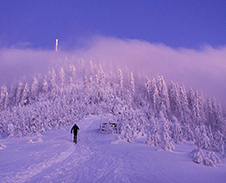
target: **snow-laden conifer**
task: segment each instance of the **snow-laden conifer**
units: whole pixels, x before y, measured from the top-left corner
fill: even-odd
[[[175,116],[173,116],[172,119],[172,137],[174,141],[174,142],[178,144],[182,142],[183,138],[183,134],[182,130],[180,126],[180,124]]]
[[[101,65],[100,64],[100,69],[98,70],[98,74],[99,78],[98,76],[99,80],[99,84],[100,88],[102,88],[103,90],[105,83],[105,74],[103,69]]]
[[[119,69],[118,72],[118,80],[119,88],[122,89],[123,87],[123,74],[121,69]]]
[[[200,149],[196,149],[192,152],[193,156],[193,161],[198,164],[209,166],[214,166],[214,162],[210,159],[209,158],[209,157],[205,155],[203,151]]]
[[[205,109],[207,121],[206,120],[206,125],[211,126],[211,128],[213,127],[214,119],[214,113],[213,109],[212,100],[209,96],[206,101]]]
[[[133,132],[130,125],[127,124],[125,127],[124,139],[128,142],[130,143],[133,142]]]
[[[181,124],[182,122],[183,127],[186,123],[189,123],[190,125],[191,121],[191,113],[188,105],[188,101],[186,91],[184,87],[179,87],[179,111],[178,111],[180,115],[180,119],[179,117]]]
[[[25,84],[22,95],[21,104],[22,105],[28,105],[30,102],[30,97],[29,99],[30,91],[29,87],[27,83],[25,83]]]
[[[147,138],[146,143],[149,145],[160,146],[161,141],[160,132],[160,127],[158,121],[159,120],[153,117],[150,120],[150,125],[146,128],[148,129],[147,134]]]
[[[8,103],[11,107],[12,106],[16,104],[16,95],[17,89],[15,85],[11,84],[9,92],[9,98]]]
[[[165,109],[164,110],[164,111],[162,110],[162,111],[165,115],[165,116],[169,115],[170,109],[170,105],[169,98],[168,89],[164,80],[163,76],[158,76],[157,79],[156,83],[159,95],[160,101],[160,109]]]
[[[133,74],[131,71],[130,80],[130,89],[129,89],[132,96],[134,96],[135,88],[135,83]]]
[[[18,106],[21,102],[22,95],[23,89],[23,84],[21,81],[18,85],[16,95],[16,103]]]
[[[145,80],[145,87],[148,93],[152,92],[151,91],[151,82],[150,78],[146,77]]]
[[[211,142],[208,136],[207,135],[207,131],[205,126],[203,125],[201,125],[200,128],[200,136],[198,142],[195,144],[197,144],[199,148],[206,149],[210,149],[211,145]]]
[[[75,80],[76,78],[75,79],[76,75],[76,68],[72,63],[69,67],[69,71],[71,74],[72,79]]]
[[[211,151],[206,154],[202,151],[203,150],[199,148],[197,149],[196,149],[191,152],[192,156],[193,163],[194,161],[195,163],[207,166],[215,166],[217,164],[221,163],[220,157],[215,154],[215,153]]]
[[[196,125],[200,125],[204,124],[206,120],[205,116],[204,105],[204,100],[203,95],[199,94],[198,91],[192,92],[194,91],[190,90],[189,95],[190,106],[191,108],[192,119],[195,124]]]
[[[205,155],[204,155],[203,151],[199,148],[197,149],[196,149],[192,151],[193,161],[198,164],[204,164]]]
[[[211,122],[213,123],[213,127],[212,127],[214,131],[220,131],[222,133],[226,132],[224,121],[224,119],[221,106],[220,104],[216,102],[216,100],[215,98],[212,104],[213,106],[213,110],[214,120]]]
[[[171,136],[170,135],[171,132],[170,131],[169,122],[165,117],[162,111],[161,113],[160,111],[159,116],[159,124],[161,127],[161,146],[164,150],[173,151],[174,149],[174,147]]]
[[[31,96],[34,101],[38,96],[38,91],[39,83],[37,78],[35,77],[34,76],[33,82],[31,86]]]
[[[184,128],[182,130],[183,134],[183,138],[188,141],[194,141],[195,139],[195,135],[194,130],[193,132],[190,126],[190,124],[185,124],[185,126],[181,128]]]
[[[152,108],[155,113],[158,113],[160,109],[160,99],[159,94],[156,83],[155,78],[153,78],[151,82],[151,98]]]
[[[169,97],[171,110],[172,114],[176,116],[176,117],[180,117],[179,112],[180,114],[180,101],[179,90],[179,86],[173,82],[172,81],[169,87]]]
[[[47,80],[45,78],[42,85],[42,91],[44,95],[47,94],[49,86]]]
[[[7,106],[8,106],[8,100],[9,100],[7,88],[8,87],[2,86],[1,89],[0,104],[0,111],[6,110]]]
[[[52,69],[51,73],[50,74],[50,89],[52,93],[52,97],[54,98],[56,96],[57,90],[56,75],[55,69]]]
[[[84,76],[83,80],[83,84],[84,90],[88,90],[88,80],[87,76]]]
[[[65,72],[63,68],[64,67],[60,67],[60,71],[59,75],[60,79],[60,83],[61,93],[63,91],[65,83]]]
[[[225,147],[224,136],[220,131],[216,131],[218,132],[215,132],[213,136],[214,136],[214,142],[212,143],[213,147],[213,150],[220,153],[220,154],[224,156],[225,154]]]
[[[212,151],[211,150],[208,154],[208,158],[212,161],[214,165],[219,164],[223,163],[222,162],[219,156],[215,155],[217,154]]]

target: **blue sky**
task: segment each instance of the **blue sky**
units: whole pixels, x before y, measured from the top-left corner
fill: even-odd
[[[0,0],[0,47],[10,47],[14,46],[47,49],[54,49],[55,39],[59,39],[61,48],[65,49],[83,46],[85,40],[97,35],[109,36],[121,39],[135,39],[147,41],[151,43],[162,43],[173,48],[183,47],[188,48],[198,48],[206,44],[215,47],[221,47],[226,45],[226,0],[182,0],[174,1],[166,0],[164,1],[152,0],[80,0],[26,0]]]

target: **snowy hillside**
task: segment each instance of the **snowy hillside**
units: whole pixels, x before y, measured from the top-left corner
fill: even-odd
[[[162,75],[152,79],[132,73],[127,69],[113,68],[109,72],[109,67],[105,68],[91,62],[86,62],[82,59],[74,65],[65,62],[64,66],[54,68],[45,75],[39,74],[30,81],[20,81],[15,85],[11,85],[10,89],[6,86],[1,86],[0,107],[0,153],[1,182],[70,182],[74,180],[78,182],[178,182],[203,182],[220,181],[225,182],[225,176],[226,128],[225,113],[214,97],[206,97],[202,92],[191,90],[187,91],[185,87],[172,82],[167,84]],[[75,121],[80,126],[79,143],[75,146],[70,140],[70,129]],[[199,176],[201,172],[203,176]]]
[[[121,140],[116,140],[118,135],[100,133],[99,128],[101,120],[106,121],[110,117],[90,116],[85,118],[77,123],[80,128],[77,145],[71,142],[70,125],[60,130],[53,130],[46,132],[41,136],[25,137],[21,139],[9,138],[0,140],[1,147],[0,152],[0,183],[32,182],[36,183],[45,182],[79,182],[83,183],[94,182],[121,182],[148,183],[146,182],[171,183],[179,182],[188,183],[192,182],[203,183],[225,183],[226,179],[226,168],[225,164],[221,164],[216,167],[208,167],[196,164],[191,161],[190,153],[194,148],[194,144],[190,142],[186,142],[182,145],[175,145],[174,152],[165,151],[158,147],[152,146],[147,146],[144,142],[146,141],[145,137],[137,138],[132,144]]]

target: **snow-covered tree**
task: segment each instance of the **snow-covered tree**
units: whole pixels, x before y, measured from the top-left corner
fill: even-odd
[[[37,78],[35,77],[34,76],[33,82],[31,88],[31,96],[34,101],[38,96],[38,91],[39,83]]]
[[[137,123],[137,129],[138,135],[143,136],[145,135],[146,131],[147,120],[146,120],[145,116],[144,116],[140,114],[139,113],[136,117]]]
[[[183,127],[186,123],[189,123],[190,125],[191,121],[191,110],[190,112],[187,96],[186,91],[184,87],[179,87],[179,109],[180,119],[179,117],[181,124],[182,122]]]
[[[199,91],[193,92],[192,88],[189,93],[189,104],[191,109],[192,119],[194,123],[194,125],[200,125],[205,124],[206,119],[205,117],[204,104],[204,100],[203,95],[201,95],[197,92]]]
[[[88,83],[89,85],[87,76],[84,76],[83,81],[83,87],[85,91],[88,90],[89,86]]]
[[[50,85],[51,83],[50,88],[51,92],[53,97],[55,97],[57,90],[56,78],[56,74],[55,69],[52,69],[51,73],[50,74]]]
[[[223,116],[221,105],[214,100],[212,104],[213,106],[213,110],[214,120],[211,122],[213,123],[212,128],[214,131],[221,131],[219,132],[224,133],[226,130],[226,129],[224,129],[225,126]]]
[[[170,106],[172,114],[176,116],[178,119],[180,116],[180,101],[179,90],[179,86],[173,82],[171,82],[171,85],[169,87],[169,94]]]
[[[121,91],[122,93],[123,85],[123,74],[121,69],[119,69],[118,72],[118,78],[119,90],[120,94],[122,94]]]
[[[201,126],[196,126],[194,130],[195,130],[195,142],[198,147],[199,145],[197,144],[201,143],[199,141],[201,136],[200,127]]]
[[[147,139],[146,143],[149,145],[160,146],[161,141],[160,134],[160,127],[158,121],[158,119],[155,119],[153,116],[150,121],[150,125],[146,128],[148,128],[147,135]]]
[[[132,96],[134,96],[135,88],[135,83],[133,74],[131,71],[130,80],[130,89],[129,89]]]
[[[204,166],[205,156],[202,150],[199,148],[200,149],[196,149],[192,152],[193,160],[194,162],[198,164],[203,164]]]
[[[160,110],[165,114],[163,115],[168,116],[170,111],[170,104],[169,100],[168,89],[165,82],[163,78],[163,76],[158,76],[156,82],[157,87],[159,95],[160,101]]]
[[[30,94],[29,87],[27,83],[26,82],[23,90],[23,92],[21,102],[22,105],[26,105],[30,103],[29,94]]]
[[[71,75],[72,79],[75,80],[76,78],[75,79],[76,75],[76,67],[73,65],[68,66],[71,68],[69,68]]]
[[[171,136],[170,135],[171,132],[170,131],[169,122],[165,117],[162,111],[161,113],[160,111],[159,116],[159,123],[161,127],[161,147],[165,150],[173,151],[174,149],[174,147]]]
[[[100,69],[98,71],[99,84],[100,88],[103,88],[105,84],[105,74],[101,65],[100,64]]]
[[[9,95],[9,99],[8,104],[11,105],[15,105],[16,101],[16,96],[17,90],[16,86],[12,84],[10,88]]]
[[[152,92],[151,91],[151,81],[147,76],[145,79],[145,87],[148,93]]]
[[[190,126],[190,124],[184,124],[186,125],[182,127],[183,137],[185,140],[190,141],[194,141],[195,139],[195,135]]]
[[[133,143],[133,132],[130,126],[131,125],[126,125],[125,129],[124,138],[126,141],[131,143],[132,141]]]
[[[60,83],[61,91],[62,93],[63,88],[64,90],[65,80],[65,72],[62,66],[60,69],[60,74],[59,75],[60,79]]]
[[[222,154],[223,156],[225,153],[225,145],[224,138],[225,138],[223,134],[219,131],[218,131],[214,133],[213,138],[214,138],[214,142],[212,142],[213,150],[216,152],[218,152]]]
[[[18,106],[21,102],[22,94],[23,90],[23,86],[22,82],[20,82],[17,88],[16,97],[16,103]]]
[[[203,125],[201,125],[200,128],[199,132],[196,139],[196,145],[199,147],[197,148],[208,149],[211,147],[211,143],[209,137],[207,135],[207,131],[205,126]],[[199,128],[198,126],[197,128]]]
[[[69,77],[69,81],[68,86],[69,91],[71,92],[74,85],[73,78],[71,77]]]
[[[7,88],[4,86],[2,86],[1,89],[0,105],[0,111],[6,110],[8,104],[8,100],[9,100]]]
[[[211,104],[213,103],[210,97],[208,97],[206,101],[206,104],[205,109],[207,121],[206,120],[206,125],[209,126],[213,127],[214,117],[213,105]]]
[[[48,86],[49,88],[48,83],[46,79],[44,79],[42,87],[42,91],[45,95],[48,91]]]
[[[152,108],[155,113],[161,112],[159,111],[160,109],[160,99],[158,90],[156,84],[155,78],[153,78],[153,80],[151,82],[151,96]]]
[[[172,137],[174,141],[174,142],[178,144],[182,142],[183,138],[183,134],[182,130],[180,126],[180,124],[177,119],[177,118],[173,116],[172,119]]]
[[[219,163],[221,163],[221,161],[219,157],[213,152],[208,152],[210,153],[206,154],[202,151],[203,150],[199,148],[194,150],[193,150],[191,154],[192,154],[193,162],[195,162],[195,163],[207,166],[214,166]]]
[[[211,150],[208,154],[208,158],[213,162],[213,165],[219,164],[223,163],[222,162],[219,156],[218,156],[212,151]]]

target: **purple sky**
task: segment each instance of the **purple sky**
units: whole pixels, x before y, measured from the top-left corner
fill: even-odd
[[[83,46],[83,39],[99,35],[108,36],[123,39],[125,38],[143,40],[153,43],[162,43],[170,47],[174,47],[198,48],[206,44],[216,47],[226,45],[226,0],[180,0],[170,1],[152,0],[0,0],[0,47],[9,47],[14,46],[47,49],[53,49],[56,37],[60,40],[61,48],[66,49]]]
[[[215,96],[226,107],[226,58],[226,0],[185,0],[171,1],[167,0],[163,1],[153,0],[80,0],[0,0],[0,85],[10,85],[10,83],[23,79],[24,75],[28,78],[32,78],[36,74],[40,72],[47,72],[52,65],[53,60],[57,61],[59,56],[66,57],[75,57],[78,61],[82,56],[88,63],[91,58],[94,62],[98,61],[105,65],[118,64],[123,68],[126,64],[131,69],[150,77],[162,74],[167,82],[173,81],[198,90],[202,90],[205,95]],[[55,39],[59,38],[59,53],[55,55]]]

